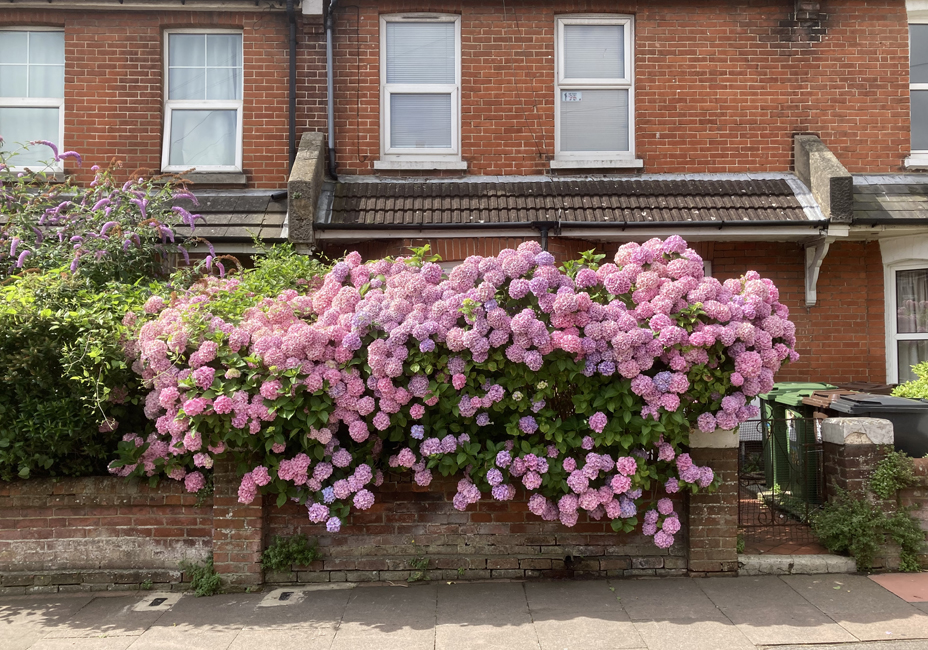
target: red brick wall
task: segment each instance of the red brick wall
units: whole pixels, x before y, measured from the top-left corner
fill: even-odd
[[[772,279],[780,290],[780,300],[790,308],[790,318],[797,324],[797,349],[801,356],[797,363],[786,365],[777,375],[777,381],[809,381],[832,382],[865,381],[880,383],[885,382],[885,347],[882,261],[878,242],[838,242],[832,245],[822,265],[817,287],[817,304],[811,307],[805,307],[804,280],[804,251],[798,243],[751,242],[718,242],[710,246],[706,257],[712,261],[713,275],[721,280],[742,275],[748,270],[756,270],[764,277]]]
[[[176,569],[180,560],[198,561],[210,555],[213,531],[212,501],[208,497],[200,508],[196,506],[196,495],[184,494],[182,485],[173,481],[164,481],[155,489],[146,484],[115,477],[90,477],[73,479],[37,479],[0,484],[0,572],[120,569]]]
[[[268,507],[268,544],[275,535],[305,534],[318,540],[323,559],[310,567],[300,568],[292,573],[266,576],[269,581],[336,581],[407,580],[415,558],[427,559],[430,579],[459,579],[555,577],[590,575],[669,575],[686,573],[686,543],[682,532],[671,549],[661,550],[639,531],[631,534],[615,534],[607,521],[594,521],[582,515],[577,525],[569,529],[557,522],[545,522],[528,511],[525,493],[508,502],[496,502],[488,497],[461,513],[451,506],[458,478],[436,478],[428,488],[421,488],[402,475],[376,489],[377,502],[369,511],[352,513],[337,534],[326,533],[325,526],[309,523],[305,506]],[[675,508],[685,523],[686,511],[679,498]]]
[[[852,173],[898,171],[909,148],[908,107],[908,38],[904,0],[839,0],[821,3],[826,16],[822,42],[799,41],[802,35],[788,24],[794,2],[762,0],[735,3],[714,1],[610,2],[603,0],[511,0],[504,5],[496,0],[414,2],[409,0],[363,1],[339,11],[336,32],[336,141],[341,172],[369,174],[380,155],[379,14],[418,10],[462,14],[462,153],[470,174],[544,174],[554,153],[554,16],[567,13],[631,14],[635,15],[636,111],[637,154],[648,172],[709,172],[786,171],[792,167],[792,134],[816,132]]]
[[[163,30],[171,28],[230,28],[243,30],[244,62],[243,166],[250,186],[261,188],[285,188],[289,172],[288,109],[289,29],[284,12],[115,11],[25,10],[5,9],[0,16],[0,26],[56,26],[65,29],[65,148],[79,151],[87,162],[81,170],[70,160],[65,167],[82,184],[92,179],[91,164],[105,165],[114,157],[125,161],[126,173],[137,168],[160,170],[163,128],[163,98],[164,43]],[[325,129],[325,48],[319,21],[301,23],[298,33],[298,100],[297,143],[302,131]]]

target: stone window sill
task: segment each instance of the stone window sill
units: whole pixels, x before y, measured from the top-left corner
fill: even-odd
[[[571,160],[555,160],[550,162],[550,169],[640,169],[644,167],[644,162],[640,159],[575,159]]]
[[[440,161],[416,160],[379,160],[374,162],[374,170],[381,170],[415,171],[430,170],[467,170],[467,161],[446,160]]]

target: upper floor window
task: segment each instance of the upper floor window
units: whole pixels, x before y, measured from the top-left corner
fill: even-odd
[[[928,24],[911,24],[909,28],[910,32],[910,65],[911,147],[913,158],[920,157],[923,164],[928,158]]]
[[[31,141],[46,140],[62,148],[64,117],[64,31],[37,28],[0,30],[0,134],[4,138],[3,149],[18,154],[8,162],[15,169],[31,168],[36,171],[44,169],[61,170],[61,163],[52,161],[51,149],[40,145],[28,146]],[[27,145],[27,150],[20,149],[19,144]]]
[[[435,162],[460,160],[460,16],[417,14],[381,17],[381,59],[382,151],[384,160],[431,161]]]
[[[615,16],[604,17],[579,16],[557,18],[556,23],[556,99],[555,103],[556,137],[555,162],[568,163],[560,166],[604,165],[638,166],[634,160],[632,18]]]
[[[165,124],[162,169],[166,171],[183,171],[191,168],[208,172],[242,171],[243,57],[242,33],[223,30],[211,30],[206,32],[174,31],[166,33],[166,85]]]

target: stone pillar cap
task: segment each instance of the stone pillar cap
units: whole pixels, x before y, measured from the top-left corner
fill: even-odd
[[[695,428],[690,434],[690,448],[701,448],[718,449],[737,448],[739,445],[739,438],[737,434],[737,429],[731,430],[718,429],[710,433],[705,433]]]
[[[894,441],[893,425],[891,421],[885,419],[871,418],[838,417],[840,418],[828,418],[822,421],[822,435],[823,441],[839,445],[892,445]]]

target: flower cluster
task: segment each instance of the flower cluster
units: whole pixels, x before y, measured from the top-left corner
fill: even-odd
[[[529,494],[529,509],[542,518],[573,526],[581,514],[611,520],[615,529],[632,529],[644,498],[712,486],[714,475],[681,452],[690,430],[731,429],[757,414],[749,399],[772,388],[774,374],[785,361],[795,358],[795,330],[773,284],[754,273],[723,282],[703,276],[702,260],[680,237],[620,246],[614,262],[601,265],[591,256],[561,268],[533,241],[490,257],[470,257],[447,275],[419,252],[411,258],[363,263],[356,252],[334,265],[319,287],[304,295],[290,289],[276,297],[258,297],[240,322],[228,322],[210,313],[211,295],[237,291],[236,280],[211,280],[169,301],[152,298],[138,336],[136,369],[151,386],[146,408],[158,431],[143,444],[139,437],[113,469],[123,474],[162,471],[175,479],[229,450],[254,468],[243,477],[238,496],[247,503],[261,490],[306,503],[310,519],[337,531],[349,510],[370,508],[384,471],[411,471],[416,484],[429,485],[435,470],[445,475],[463,473],[453,505],[461,510],[484,497],[510,501],[522,489]],[[644,532],[659,546],[669,546],[680,527],[669,499],[661,498],[645,515]]]

